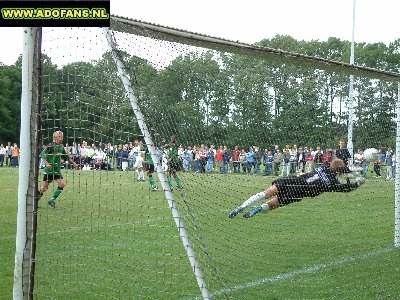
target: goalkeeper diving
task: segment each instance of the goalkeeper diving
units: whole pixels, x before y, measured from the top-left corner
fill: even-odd
[[[355,182],[351,183],[349,178],[345,177],[347,182],[343,184],[339,182],[339,175],[345,171],[346,167],[343,160],[336,158],[331,161],[330,166],[322,166],[317,168],[312,172],[298,176],[294,176],[278,179],[272,182],[272,186],[267,189],[252,196],[241,205],[230,212],[229,217],[233,218],[247,208],[258,202],[268,200],[265,203],[250,210],[242,216],[246,218],[251,217],[260,212],[266,212],[291,203],[300,201],[305,197],[315,197],[325,192],[349,192],[355,190],[365,182],[365,178],[361,177],[357,177]]]

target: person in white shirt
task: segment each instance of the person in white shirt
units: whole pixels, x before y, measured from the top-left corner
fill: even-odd
[[[6,153],[6,149],[2,143],[0,146],[0,167],[3,167],[5,157]]]

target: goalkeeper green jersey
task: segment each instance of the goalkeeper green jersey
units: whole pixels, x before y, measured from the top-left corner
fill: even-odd
[[[171,163],[176,164],[178,164],[179,163],[178,150],[176,146],[173,146],[168,153],[168,157]]]
[[[48,163],[52,165],[52,169],[48,169],[46,165],[44,168],[44,173],[47,174],[54,174],[56,175],[61,174],[61,160],[68,161],[69,157],[64,148],[62,145],[52,144],[48,146],[41,153],[41,158],[45,159]]]

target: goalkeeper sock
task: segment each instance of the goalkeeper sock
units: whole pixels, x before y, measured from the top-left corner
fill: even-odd
[[[149,175],[149,181],[151,185],[152,188],[156,187],[155,181],[152,175]]]
[[[64,188],[57,187],[57,190],[56,188],[51,199],[53,202],[54,202],[61,193],[63,189]]]
[[[263,200],[266,199],[265,193],[263,191],[252,196],[241,205],[239,207],[244,209],[245,208],[250,206],[255,203]]]
[[[175,181],[177,185],[178,188],[182,188],[182,186],[183,188],[182,183],[179,177],[176,175],[175,177]]]

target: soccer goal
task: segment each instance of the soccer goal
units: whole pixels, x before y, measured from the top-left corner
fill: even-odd
[[[400,74],[322,58],[310,50],[307,55],[270,48],[268,44],[249,45],[113,16],[110,28],[25,28],[23,63],[23,87],[21,117],[21,153],[14,283],[14,299],[259,299],[340,298],[353,299],[398,296],[400,229],[400,165],[393,162],[400,160]],[[353,147],[352,160],[358,149],[376,148],[382,154],[351,168],[350,182],[358,176],[366,176],[366,183],[350,193],[326,193],[247,219],[241,216],[229,218],[228,213],[252,195],[266,189],[278,178],[298,175],[329,163],[329,154],[334,154],[342,138]],[[60,176],[49,182],[47,191],[42,190],[47,164],[43,159],[55,142],[53,133],[62,131],[64,148],[77,168],[63,156],[60,162]],[[289,144],[291,157],[269,162],[268,155],[277,153],[275,146],[282,152]],[[349,76],[354,76],[354,105],[349,105]],[[347,141],[350,124],[353,140]],[[345,185],[346,179],[342,176],[338,179]],[[236,147],[245,154],[234,153]],[[389,152],[391,160],[383,158]],[[60,179],[66,184],[60,189]],[[321,149],[321,160],[316,160]]]

